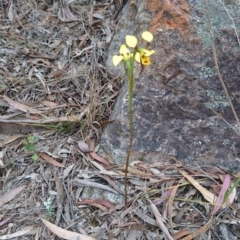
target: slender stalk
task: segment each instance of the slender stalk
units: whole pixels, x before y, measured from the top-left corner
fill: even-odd
[[[127,205],[127,180],[128,168],[130,159],[131,151],[132,153],[133,137],[133,95],[134,77],[134,60],[135,52],[134,55],[130,62],[129,61],[129,65],[126,66],[127,74],[128,72],[129,88],[129,148],[127,154],[125,168],[124,191],[125,193],[125,205]]]

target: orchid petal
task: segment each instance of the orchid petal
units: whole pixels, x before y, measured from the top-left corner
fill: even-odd
[[[144,55],[142,56],[141,57],[141,64],[145,66],[149,66],[151,63],[151,61],[149,57]]]
[[[125,44],[124,44],[122,45],[121,46],[119,52],[119,53],[125,57],[131,54],[128,48],[127,48]]]
[[[155,51],[153,50],[141,49],[141,55],[147,56],[148,57],[155,53]]]
[[[112,59],[114,67],[115,66],[116,66],[123,60],[123,56],[114,55]]]
[[[137,39],[136,37],[131,35],[127,35],[126,38],[126,42],[129,47],[135,48],[137,45],[138,40]]]
[[[153,39],[153,37],[152,33],[151,33],[147,31],[146,31],[142,33],[142,38],[146,41],[150,43]]]
[[[141,62],[140,57],[140,53],[138,51],[135,55],[135,61],[136,61],[140,63]]]

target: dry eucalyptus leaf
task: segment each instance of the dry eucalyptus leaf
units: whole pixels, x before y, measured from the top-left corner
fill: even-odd
[[[26,188],[26,185],[25,185],[12,189],[6,193],[1,197],[0,198],[0,206],[1,206],[6,203],[10,201],[25,188]]]
[[[13,24],[15,18],[14,14],[15,15],[13,12],[13,5],[12,0],[10,0],[7,7],[7,15],[9,19]]]
[[[80,149],[83,153],[87,153],[92,151],[90,150],[88,145],[85,141],[81,140],[77,142]]]
[[[63,229],[51,223],[44,219],[41,219],[45,226],[52,232],[59,237],[65,239],[67,239],[75,237],[79,237],[80,240],[94,240],[94,238],[77,233]]]
[[[181,174],[201,193],[206,200],[211,203],[214,204],[217,198],[216,197],[216,196],[205,188],[200,185],[195,179],[183,171],[179,170],[180,174]]]
[[[66,178],[69,174],[75,165],[76,164],[71,164],[73,165],[69,165],[65,170],[64,168],[63,174],[63,178]]]
[[[45,153],[40,153],[39,156],[40,157],[46,161],[50,163],[55,166],[64,168],[66,167],[62,164],[58,162],[51,157]]]
[[[31,230],[34,230],[35,229],[34,226],[28,226],[26,227],[25,227],[18,231],[14,233],[0,236],[0,240],[11,239],[11,238],[15,238],[26,235],[29,235],[31,231],[31,234],[34,235],[36,234],[36,232]]]
[[[34,114],[42,114],[42,112],[36,110],[23,104],[19,103],[15,101],[14,101],[6,96],[3,97],[3,98],[8,104],[17,109],[24,112],[28,112]]]

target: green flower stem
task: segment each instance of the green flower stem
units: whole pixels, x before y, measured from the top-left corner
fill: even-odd
[[[127,180],[128,168],[130,159],[131,151],[132,153],[133,137],[133,95],[134,77],[134,62],[136,51],[134,51],[133,57],[129,60],[125,62],[125,69],[127,73],[129,82],[128,85],[129,83],[129,148],[127,154],[126,162],[125,167],[125,176],[124,183],[125,201],[125,205],[127,205]]]

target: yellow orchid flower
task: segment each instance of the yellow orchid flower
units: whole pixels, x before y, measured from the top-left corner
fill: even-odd
[[[146,66],[151,64],[150,56],[156,52],[153,50],[149,50],[142,48],[138,49],[137,46],[138,41],[136,37],[132,35],[127,35],[126,38],[126,43],[129,47],[134,48],[135,48],[137,52],[135,54],[135,60],[143,65],[145,65]],[[144,31],[141,36],[142,36],[143,39],[149,43],[153,40],[153,34],[148,31]]]
[[[126,62],[126,61],[130,59],[133,55],[126,46],[125,44],[121,45],[119,52],[121,54],[119,55],[114,55],[112,59],[114,66],[116,66],[122,61]]]
[[[126,41],[127,46],[125,45],[126,44],[121,45],[120,49],[119,51],[120,55],[114,55],[112,59],[113,61],[114,66],[116,66],[121,62],[123,61],[126,62],[131,58],[133,57],[133,53],[131,53],[127,47],[128,46],[129,47],[134,48],[135,56],[135,60],[143,65],[145,65],[146,66],[151,64],[150,56],[156,52],[153,50],[148,50],[144,48],[139,48],[137,47],[138,41],[136,37],[132,35],[127,35],[125,39]],[[149,43],[153,40],[153,34],[148,31],[144,31],[141,36],[142,36],[143,39]]]
[[[135,61],[136,61],[142,64],[143,65],[147,66],[151,64],[150,56],[156,52],[153,50],[148,50],[143,48],[138,50],[140,51],[136,53],[135,56]]]

